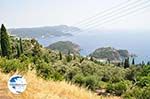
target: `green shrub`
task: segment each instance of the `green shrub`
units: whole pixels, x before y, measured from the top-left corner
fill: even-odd
[[[125,76],[125,70],[119,67],[111,66],[106,66],[105,70],[104,67],[102,69],[105,71],[102,71],[103,73],[101,80],[105,82],[107,82],[116,83],[124,80]]]
[[[142,93],[143,93],[142,89],[138,87],[134,87],[134,88],[129,90],[125,93],[123,94],[123,98],[126,99],[144,99],[140,97],[142,97]]]
[[[87,63],[83,62],[82,63],[80,67],[82,71],[83,75],[87,76],[90,75],[94,75],[92,74],[96,73],[96,69],[97,69],[95,64],[91,63]]]
[[[127,84],[124,82],[117,82],[119,83],[108,84],[107,88],[107,92],[112,93],[112,94],[120,96],[121,95],[127,90]]]
[[[142,71],[140,75],[143,76],[150,76],[150,66],[144,66],[142,69]]]
[[[74,76],[73,81],[75,83],[79,84],[80,86],[85,84],[85,78],[82,74],[78,74]]]
[[[40,76],[45,79],[49,79],[52,78],[52,73],[53,75],[54,71],[50,64],[47,63],[42,60],[38,60],[36,64],[36,72],[38,76]]]
[[[0,63],[0,67],[1,65],[2,72],[7,73],[19,71],[20,72],[26,72],[28,69],[28,63],[23,62],[19,62],[21,61],[17,59],[12,59],[10,60],[3,58],[0,59],[1,60]]]
[[[56,71],[52,74],[51,78],[56,81],[58,80],[61,81],[65,78],[58,72]]]
[[[105,82],[106,82],[110,81],[111,77],[110,76],[105,74],[105,76],[104,74],[101,80]]]
[[[106,89],[108,83],[101,81],[100,80],[98,86],[99,84],[99,88],[104,89]]]
[[[146,76],[138,78],[138,82],[137,85],[141,87],[150,86],[150,76]]]
[[[145,87],[143,90],[142,96],[141,99],[150,99],[150,85],[149,87]]]
[[[74,67],[76,66],[72,67],[69,67],[66,71],[65,76],[66,80],[71,81],[73,80],[73,77],[79,73],[81,73],[81,71],[79,67]]]
[[[86,77],[85,78],[85,87],[86,85],[89,89],[94,90],[99,86],[98,83],[99,85],[98,81],[99,81],[97,77],[95,76],[88,76]]]

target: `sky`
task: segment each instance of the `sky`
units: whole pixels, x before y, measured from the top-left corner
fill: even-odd
[[[70,26],[75,24],[85,19],[110,8],[121,3],[121,2],[132,1],[130,0],[0,0],[0,14],[1,12],[0,19],[0,24],[5,24],[7,28],[15,28],[34,27],[44,26],[63,25],[68,25]],[[132,30],[130,29],[137,30],[150,30],[150,19],[149,21],[150,15],[150,7],[143,11],[139,11],[138,13],[119,19],[118,21],[111,24],[105,25],[104,28],[115,29],[123,29]],[[139,1],[141,0],[131,0],[134,1]],[[143,0],[141,1],[146,1],[147,0]]]

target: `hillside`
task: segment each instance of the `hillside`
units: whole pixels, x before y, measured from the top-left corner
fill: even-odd
[[[7,74],[0,73],[0,86],[1,84],[0,89],[0,98],[3,99],[5,97],[7,97],[9,99],[97,99],[101,98],[95,95],[90,91],[87,90],[83,88],[79,88],[79,87],[70,83],[68,83],[64,81],[45,81],[42,79],[37,77],[34,72],[28,72],[28,73],[24,75],[25,79],[26,79],[28,84],[27,87],[26,91],[22,94],[18,95],[13,94],[8,90],[7,86],[7,82],[9,78],[12,74]],[[16,72],[15,74],[17,74]],[[3,86],[3,89],[2,87]]]
[[[89,55],[97,59],[101,59],[113,61],[121,61],[119,60],[124,59],[130,56],[128,51],[126,50],[120,50],[122,49],[118,50],[117,49],[110,47],[104,47],[96,49],[93,53],[92,53]]]
[[[103,63],[92,59],[92,56],[90,59],[76,54],[72,55],[70,53],[66,54],[61,53],[55,50],[48,49],[43,47],[34,39],[19,39],[15,37],[8,35],[7,31],[4,25],[2,25],[1,30],[1,39],[0,71],[0,97],[10,99],[7,97],[12,97],[15,99],[36,99],[40,96],[40,99],[44,99],[48,97],[48,99],[68,99],[95,99],[100,96],[105,99],[106,98],[111,99],[111,96],[120,97],[127,99],[149,99],[150,95],[150,66],[144,64],[138,65],[134,64],[130,64],[128,59],[123,63],[114,64],[112,63]],[[28,83],[26,91],[19,95],[15,95],[11,93],[7,88],[6,83],[9,77],[16,73],[24,75]],[[111,52],[114,51],[113,54],[118,50],[111,48],[102,48],[102,52],[107,52],[107,55],[111,55]],[[93,93],[97,93],[96,97]],[[120,51],[122,55],[125,54]],[[119,52],[118,53],[120,56]]]
[[[57,37],[62,36],[72,36],[72,32],[75,31],[80,31],[80,29],[78,28],[64,25],[60,25],[58,26],[48,26],[42,27],[26,28],[16,28],[8,29],[8,30],[11,34],[12,35],[13,35],[24,38],[33,38],[48,37],[53,36]]]
[[[68,54],[68,52],[72,53],[73,54],[79,54],[80,52],[80,46],[77,44],[73,43],[69,41],[59,41],[57,42],[52,44],[47,47],[48,48],[50,49],[59,51],[65,53],[63,54]]]

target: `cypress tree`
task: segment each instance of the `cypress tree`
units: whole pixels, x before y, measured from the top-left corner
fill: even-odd
[[[142,62],[142,66],[145,66],[145,62],[143,60]]]
[[[20,57],[21,51],[19,45],[17,43],[17,57]]]
[[[69,50],[68,53],[66,57],[68,63],[69,62],[72,60],[72,56],[70,55],[71,53]]]
[[[132,61],[132,65],[135,65],[135,61],[133,57]]]
[[[125,58],[124,67],[125,68],[129,68],[130,66],[129,58],[127,58],[126,60]]]
[[[107,59],[108,64],[112,63],[111,62],[110,59]]]
[[[20,45],[20,52],[23,53],[23,48],[22,44],[22,40],[21,37],[19,41]]]
[[[150,65],[150,61],[149,62],[148,60],[147,65]]]
[[[94,61],[93,57],[91,55],[90,60],[93,61]]]
[[[1,44],[2,56],[5,56],[3,57],[7,56],[9,59],[10,54],[10,50],[11,50],[10,46],[9,35],[8,36],[7,31],[4,25],[2,23],[1,30]]]
[[[62,60],[62,54],[59,50],[59,59]]]

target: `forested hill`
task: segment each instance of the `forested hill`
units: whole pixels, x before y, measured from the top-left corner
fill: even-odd
[[[62,36],[72,36],[72,32],[75,31],[80,31],[80,29],[75,27],[64,25],[60,25],[58,26],[48,26],[42,27],[26,28],[16,28],[8,29],[9,32],[13,35],[24,38],[28,37],[31,38],[37,38],[42,37],[45,38],[43,37],[57,36],[55,37]]]
[[[60,51],[61,52],[65,54],[68,54],[68,52],[72,54],[80,54],[80,46],[77,44],[73,43],[69,41],[60,41],[56,42],[48,46],[47,48],[54,50]]]
[[[95,50],[95,51],[90,54],[90,56],[91,56],[97,59],[103,59],[113,61],[120,61],[125,59],[126,58],[130,57],[130,55],[128,51],[129,50],[124,50],[120,49],[118,50],[114,48],[110,47],[101,47],[103,48],[99,48]]]

